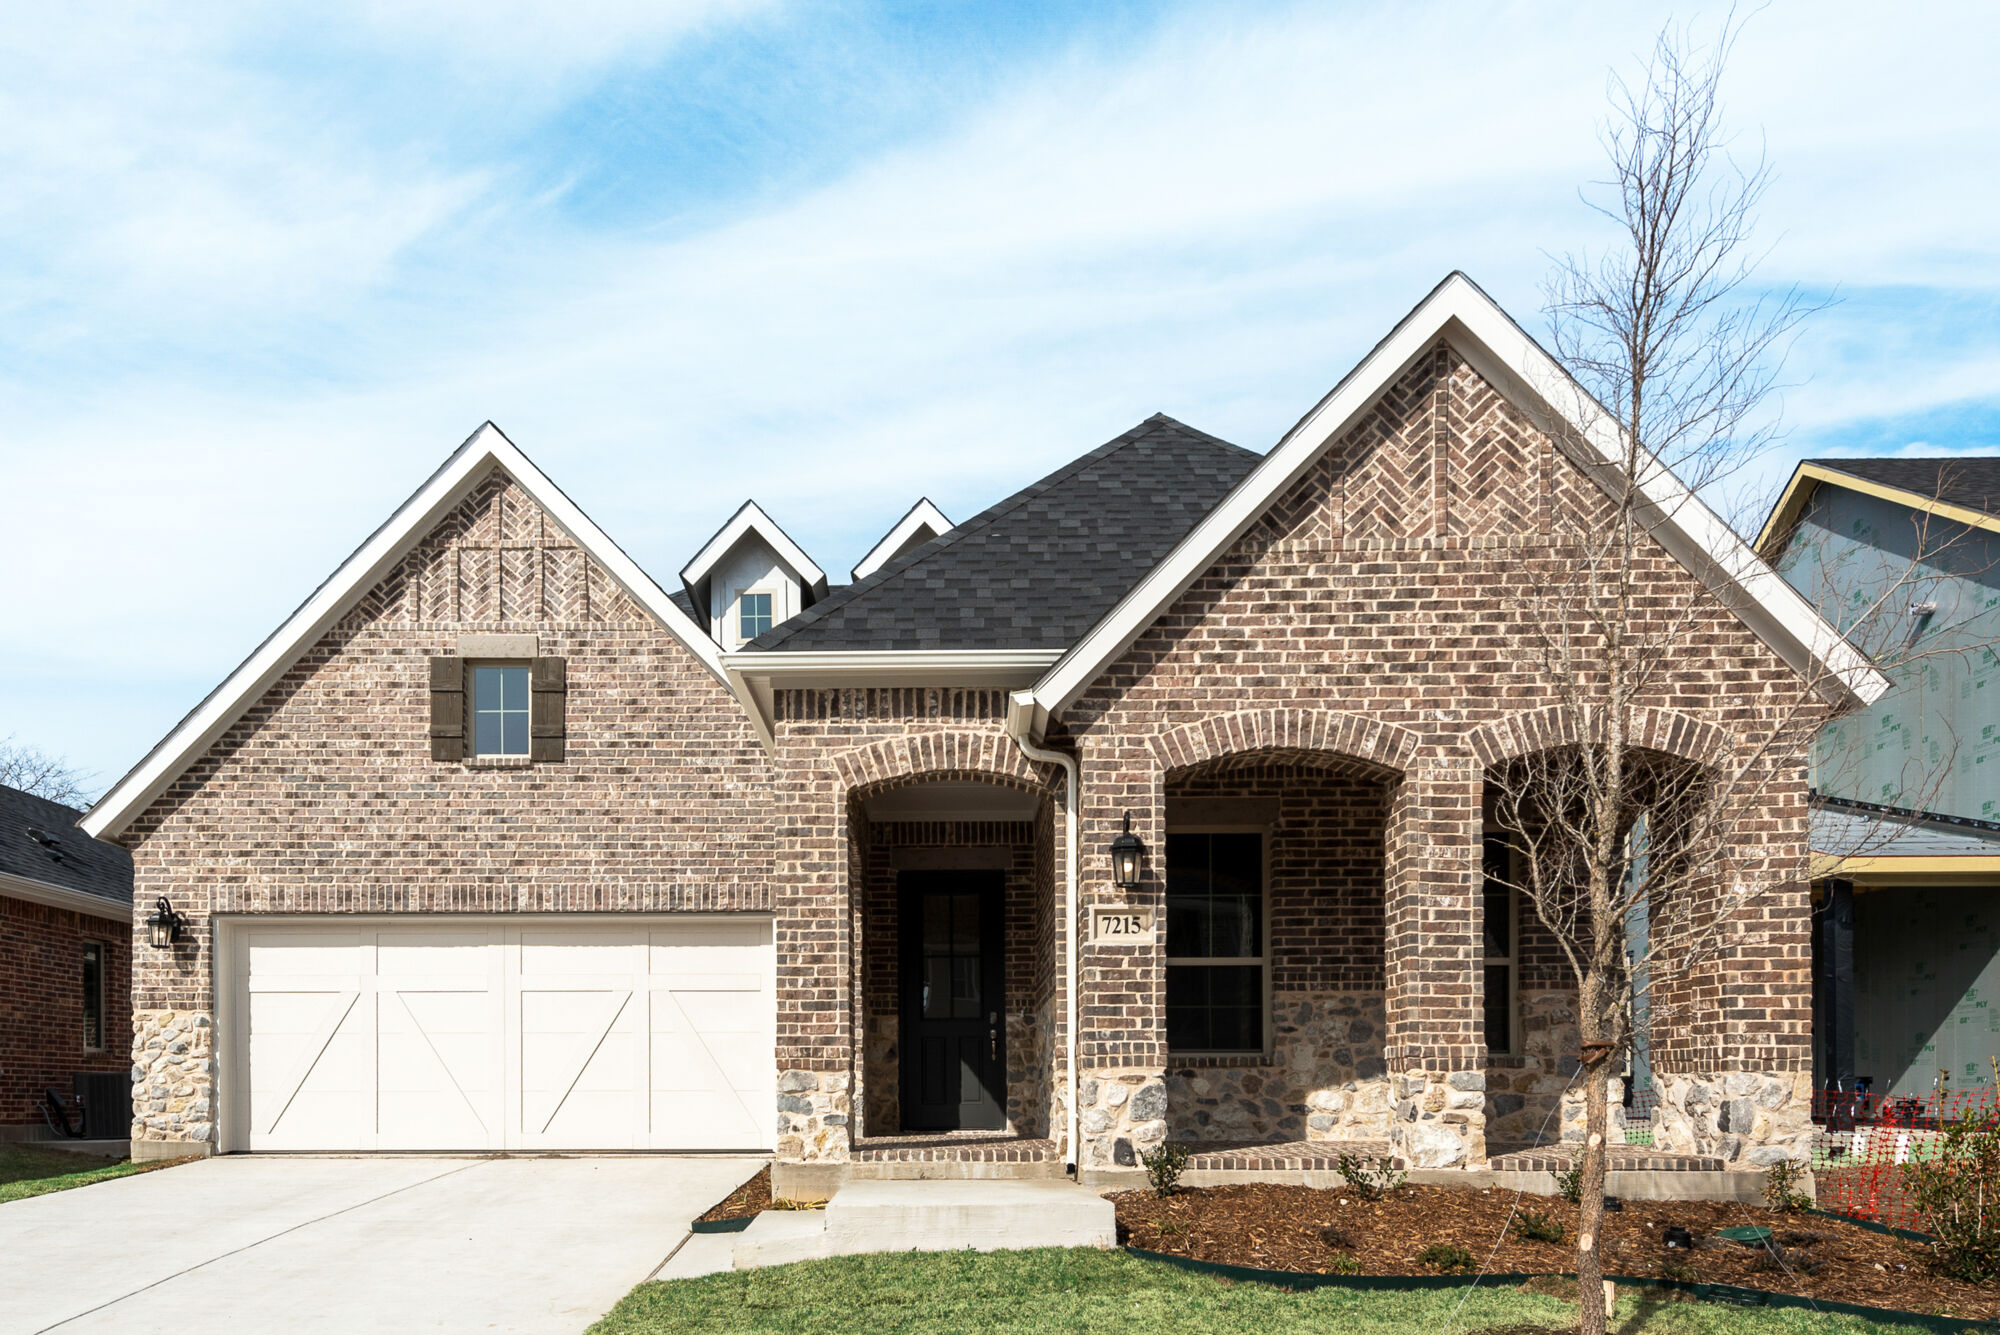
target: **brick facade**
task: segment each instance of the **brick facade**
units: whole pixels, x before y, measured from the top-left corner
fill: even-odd
[[[989,843],[1007,850],[1011,1121],[1022,1136],[1063,1134],[1066,936],[1097,907],[1153,909],[1160,929],[1151,943],[1080,942],[1079,1164],[1121,1166],[1167,1135],[1385,1138],[1416,1164],[1481,1162],[1488,1136],[1551,1104],[1565,1033],[1546,953],[1523,952],[1539,1064],[1488,1065],[1482,1027],[1479,913],[1486,774],[1507,759],[1556,742],[1522,622],[1538,581],[1568,560],[1563,524],[1603,499],[1509,403],[1442,343],[1149,627],[1050,730],[1082,766],[1082,812],[1068,813],[1057,768],[1029,761],[1005,734],[1006,691],[917,686],[776,691],[768,755],[736,700],[504,478],[482,488],[294,666],[124,836],[136,855],[138,903],[169,893],[194,924],[185,947],[138,963],[134,1023],[151,1035],[207,1015],[213,913],[757,910],[776,918],[780,1159],[838,1164],[851,1156],[855,1128],[892,1130],[894,916],[883,913],[886,851]],[[1212,798],[1275,800],[1271,933],[1275,1048],[1261,1070],[1178,1062],[1166,1049],[1162,848],[1176,802]],[[1728,854],[1734,866],[1776,881],[1707,973],[1655,1006],[1687,1015],[1653,1044],[1658,1070],[1701,1086],[1787,1080],[1810,1065],[1804,756],[1781,749],[1758,830]],[[468,632],[532,633],[568,666],[567,760],[505,769],[429,759],[425,663]],[[1647,563],[1657,605],[1695,604],[1702,623],[1638,723],[1647,745],[1692,760],[1761,743],[1801,688],[1797,675],[1662,551]],[[900,785],[969,781],[1007,786],[1039,800],[1033,823],[1001,832],[871,830],[862,804]],[[212,1136],[202,1075],[141,1090],[135,1132],[169,1140]],[[1151,853],[1136,891],[1113,888],[1105,848],[1127,817]],[[1068,924],[1060,910],[1063,845],[1071,818],[1081,821],[1082,919]],[[1786,1110],[1756,1135],[1780,1141],[1794,1131]]]
[[[66,1097],[72,1093],[71,1075],[81,1072],[117,1072],[130,1065],[132,928],[121,919],[89,915],[0,895],[0,1126],[43,1127],[40,1102],[44,1089],[53,1088]],[[82,952],[86,941],[104,946],[102,1045],[94,1050],[86,1046]]]

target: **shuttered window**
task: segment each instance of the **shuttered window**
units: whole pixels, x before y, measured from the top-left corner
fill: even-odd
[[[430,739],[432,759],[441,761],[525,759],[538,763],[554,763],[566,760],[566,661],[559,657],[541,657],[515,662],[471,662],[462,656],[442,655],[430,659]]]

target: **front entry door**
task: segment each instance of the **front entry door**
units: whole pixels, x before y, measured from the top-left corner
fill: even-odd
[[[1002,934],[1003,874],[997,871],[904,871],[899,876],[902,993],[902,1122],[910,1130],[1003,1129],[1005,1122],[1005,1069]]]

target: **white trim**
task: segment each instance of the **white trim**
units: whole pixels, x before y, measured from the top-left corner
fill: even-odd
[[[113,922],[129,924],[133,918],[130,904],[121,905],[104,897],[41,881],[0,873],[0,897],[14,898]]]
[[[1455,271],[1406,317],[1268,454],[1263,462],[1053,667],[1031,692],[1037,713],[1058,714],[1069,705],[1278,498],[1308,470],[1442,336],[1520,405],[1539,415],[1570,420],[1574,433],[1596,457],[1580,461],[1603,486],[1620,470],[1622,432],[1618,424],[1530,337],[1467,277]],[[1661,466],[1639,486],[1663,546],[1720,595],[1746,624],[1797,669],[1820,664],[1838,686],[1866,705],[1888,690],[1889,682],[1705,505]],[[1570,414],[1553,407],[1562,401],[1575,406]]]
[[[954,526],[927,497],[919,500],[851,570],[851,580],[858,582],[870,576],[895,557],[899,550],[920,530],[928,529],[931,539],[950,532]]]
[[[496,469],[516,483],[712,674],[726,682],[715,642],[669,599],[668,595],[490,421],[481,427],[263,643],[77,823],[88,835],[104,839],[118,834],[258,699],[313,644],[480,483]]]
[[[757,637],[743,635],[741,627],[742,601],[746,596],[762,596],[770,600],[766,630],[786,619],[782,613],[782,590],[764,586],[753,585],[736,590],[729,600],[724,620],[729,639],[737,649]]]
[[[827,588],[827,576],[797,544],[752,500],[747,500],[681,571],[682,579],[691,592],[712,574],[715,567],[745,535],[754,531],[792,570],[816,596],[824,596]]]

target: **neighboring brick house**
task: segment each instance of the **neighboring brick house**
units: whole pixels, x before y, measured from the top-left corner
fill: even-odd
[[[746,505],[665,592],[490,425],[472,438],[319,591],[89,815],[88,829],[133,849],[142,900],[168,895],[191,927],[174,951],[146,951],[134,975],[138,1050],[168,1029],[214,1043],[214,1081],[140,1076],[133,1127],[138,1150],[770,1148],[784,1190],[829,1185],[848,1173],[1115,1171],[1157,1142],[1382,1144],[1420,1166],[1467,1165],[1555,1126],[1575,1054],[1572,999],[1550,941],[1482,878],[1484,773],[1552,739],[1545,681],[1510,654],[1510,593],[1562,558],[1550,518],[1603,503],[1587,471],[1543,432],[1568,384],[1551,360],[1468,280],[1452,275],[1265,456],[1156,416],[959,526],[920,506],[838,587],[759,510]],[[1655,1036],[1655,1063],[1679,1113],[1661,1120],[1661,1146],[1731,1160],[1798,1152],[1807,1129],[1810,1050],[1805,756],[1784,752],[1766,817],[1733,856],[1775,867],[1780,885],[1695,986],[1708,1001],[1680,1033]],[[1701,506],[1676,500],[1649,570],[1709,608],[1707,626],[1632,726],[1644,745],[1694,764],[1757,742],[1808,667],[1827,667],[1827,710],[1871,699],[1885,684]],[[1127,831],[1141,851],[1123,884],[1112,867]],[[1605,426],[1593,420],[1564,449],[1603,450]],[[1718,1126],[1722,1096],[1758,1112]]]
[[[41,1106],[46,1090],[71,1098],[74,1074],[124,1071],[131,1060],[132,859],[125,850],[91,838],[75,827],[83,812],[20,790],[0,785],[0,1138],[40,1138],[50,1133]]]

